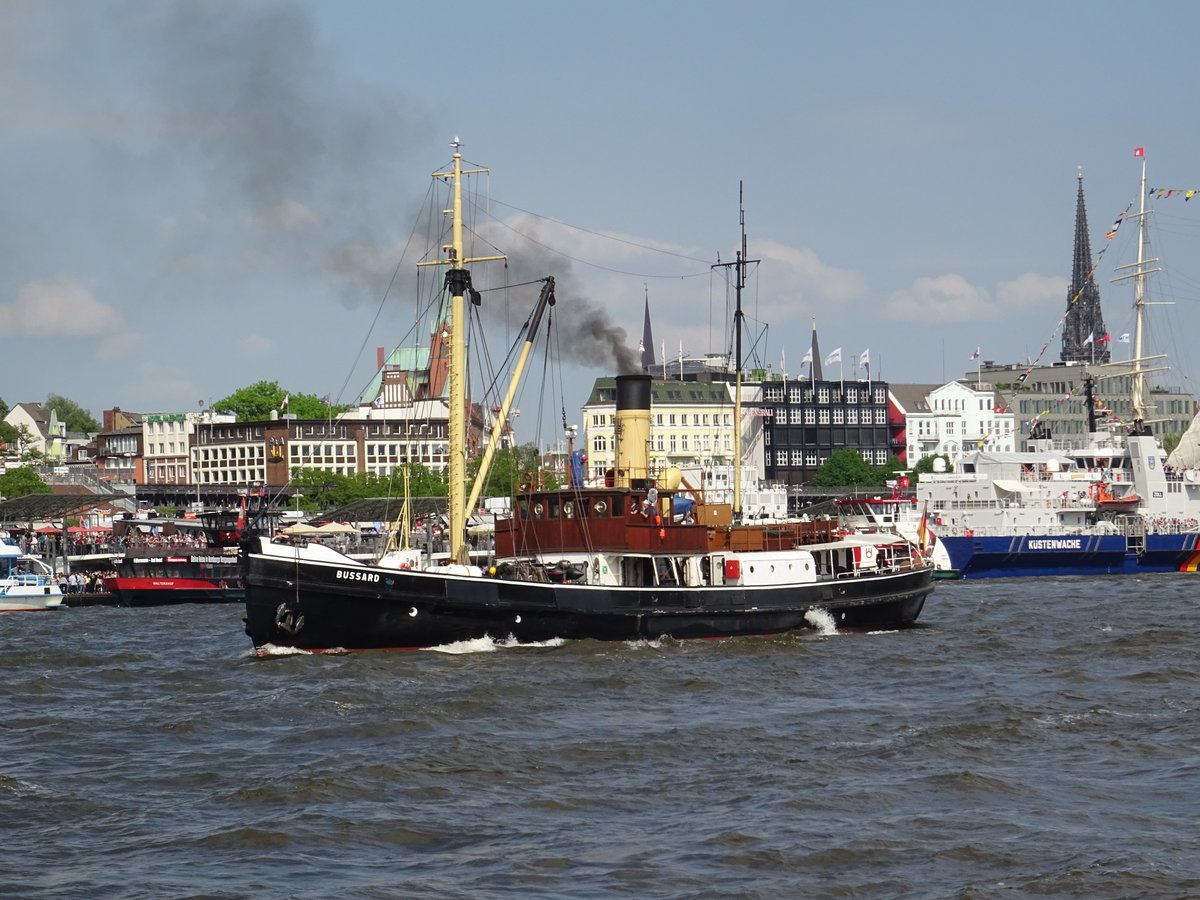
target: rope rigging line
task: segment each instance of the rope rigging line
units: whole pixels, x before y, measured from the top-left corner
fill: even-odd
[[[558,219],[533,212],[499,200],[495,200],[496,205],[502,206],[534,217],[540,220],[550,222],[568,228],[647,251],[675,257],[689,261],[703,263],[707,265],[709,261],[651,246],[572,224]]]
[[[680,280],[691,278],[700,277],[703,272],[664,275],[660,274],[634,272],[594,262],[568,253],[551,246],[527,234],[498,218],[494,218],[496,224],[510,231],[524,240],[547,251],[574,262],[604,271],[641,278],[646,278]],[[654,248],[645,248],[651,250]]]

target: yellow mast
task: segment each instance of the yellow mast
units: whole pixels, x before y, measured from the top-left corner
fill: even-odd
[[[446,259],[421,263],[417,265],[450,265],[446,277],[446,285],[451,294],[449,375],[449,488],[448,505],[450,540],[450,561],[466,562],[466,492],[465,485],[467,402],[466,377],[465,313],[464,296],[471,287],[470,273],[464,266],[468,263],[505,259],[502,255],[465,258],[463,254],[462,231],[462,175],[489,172],[486,168],[463,170],[461,164],[460,143],[457,136],[451,145],[454,149],[452,170],[448,172],[434,172],[432,178],[453,179],[453,205],[451,210],[444,210],[452,216],[451,243],[442,248],[448,254]]]
[[[494,422],[490,438],[484,452],[476,479],[465,507],[465,514],[468,518],[477,502],[487,477],[494,454],[500,443],[514,397],[530,353],[546,306],[555,304],[554,288],[555,282],[553,277],[548,277],[545,282],[537,305],[530,319],[526,324],[526,337],[499,411]]]

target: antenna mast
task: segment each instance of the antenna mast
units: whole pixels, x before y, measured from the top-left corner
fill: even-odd
[[[743,198],[743,182],[739,181],[739,202],[740,246],[734,263],[716,263],[713,268],[735,268],[735,296],[736,300],[734,317],[735,353],[734,438],[733,442],[734,462],[734,497],[733,510],[735,521],[740,520],[742,508],[741,497],[741,464],[742,460],[741,441],[742,428],[741,417],[742,355],[742,334],[744,315],[742,308],[742,291],[745,284],[745,275],[747,264],[760,262],[748,259]]]

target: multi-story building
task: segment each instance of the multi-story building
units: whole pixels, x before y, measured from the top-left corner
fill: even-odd
[[[656,379],[651,382],[651,427],[650,466],[653,473],[675,466],[685,473],[704,473],[706,482],[716,489],[729,488],[734,458],[734,385],[718,381],[676,381]],[[585,434],[583,448],[587,456],[585,473],[590,481],[601,481],[615,464],[614,445],[616,383],[614,377],[597,378],[582,411]],[[761,469],[764,428],[759,402],[759,385],[743,385],[741,443],[743,472],[749,471],[756,482]]]
[[[899,455],[908,467],[915,466],[923,457],[945,455],[955,464],[966,453],[981,449],[1010,453],[1017,449],[1016,418],[990,385],[979,386],[962,382],[951,382],[944,385],[890,385],[889,398],[896,420],[904,424],[899,436],[904,442],[904,453]]]
[[[368,473],[385,477],[408,462],[419,463],[435,471],[444,471],[449,465],[449,436],[448,366],[444,354],[445,339],[435,331],[429,348],[399,348],[388,355],[378,349],[378,371],[356,408],[329,419],[299,419],[289,414],[258,422],[202,421],[197,424],[191,449],[193,476],[200,487],[242,484],[285,485],[298,470],[319,469],[346,476]],[[488,414],[479,404],[468,404],[468,456],[473,456],[482,446]]]
[[[903,445],[895,442],[889,416],[888,384],[881,381],[780,380],[762,384],[763,409],[771,413],[764,419],[767,428],[764,436],[765,472],[767,480],[792,486],[805,485],[833,452],[846,449],[856,450],[870,466],[883,466],[894,455],[902,455]]]
[[[1098,410],[1098,427],[1132,421],[1132,372],[1116,366],[1092,367],[1073,362],[1034,367],[986,361],[977,373],[967,373],[968,381],[978,379],[994,388],[1001,403],[1014,414],[1021,433],[1018,449],[1023,449],[1034,425],[1047,432],[1061,450],[1085,447],[1089,441],[1086,378],[1091,377]],[[1186,430],[1195,413],[1196,403],[1192,395],[1153,382],[1150,387],[1150,427],[1159,435],[1177,434]]]
[[[191,464],[190,445],[196,422],[206,413],[188,412],[148,414],[142,418],[142,438],[144,483],[149,485],[160,484],[194,484]]]
[[[66,438],[65,424],[59,422],[55,411],[39,403],[18,403],[9,410],[3,421],[19,430],[21,435],[20,446],[8,447],[9,452],[15,455],[32,451],[39,453],[48,461],[53,462],[62,459],[66,452],[65,442]]]
[[[142,415],[113,408],[102,412],[102,431],[97,434],[92,455],[98,477],[105,481],[126,484],[138,484],[144,482]]]

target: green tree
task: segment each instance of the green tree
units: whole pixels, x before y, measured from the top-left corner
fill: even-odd
[[[924,457],[916,463],[912,470],[913,476],[913,484],[918,483],[922,474],[932,473],[935,465],[935,460],[943,460],[945,464],[944,472],[949,472],[953,471],[953,465],[947,455],[942,454],[940,455],[932,455]]]
[[[15,449],[19,433],[16,427],[2,420],[10,413],[10,408],[6,401],[0,398],[0,445],[3,445],[9,449]]]
[[[559,478],[551,471],[544,469],[539,451],[535,444],[529,443],[512,448],[502,448],[495,453],[481,496],[512,497],[522,484],[538,484],[547,489],[554,489],[560,486]],[[482,453],[468,463],[467,472],[468,485],[473,483],[478,474],[482,459]]]
[[[268,420],[273,410],[290,413],[302,419],[318,419],[332,417],[352,408],[350,404],[332,405],[314,395],[291,392],[284,389],[275,381],[261,381],[255,384],[235,390],[231,395],[213,403],[214,412],[233,414],[239,422]],[[287,406],[283,407],[284,398],[287,398]]]
[[[817,469],[811,480],[811,485],[819,487],[846,487],[869,488],[884,487],[887,477],[884,468],[873,466],[864,460],[859,451],[848,448],[836,451]]]
[[[1162,441],[1164,450],[1169,454],[1177,448],[1183,436],[1183,432],[1173,432],[1163,436]]]
[[[57,415],[59,422],[65,424],[68,433],[93,433],[101,431],[101,424],[87,411],[74,401],[56,394],[50,394],[45,403],[46,408],[54,411]]]
[[[409,463],[409,497],[439,497],[448,495],[448,485],[445,473],[437,472],[421,463]],[[378,479],[384,490],[371,496],[404,496],[403,469],[397,469],[390,477]]]
[[[51,487],[43,481],[34,469],[26,466],[10,467],[4,475],[0,475],[0,495],[8,499],[14,499],[32,494],[43,494],[52,493]]]
[[[364,496],[363,490],[354,476],[347,476],[321,469],[301,469],[293,474],[291,481],[293,491],[302,494],[301,504],[305,509],[317,511],[340,506]]]

